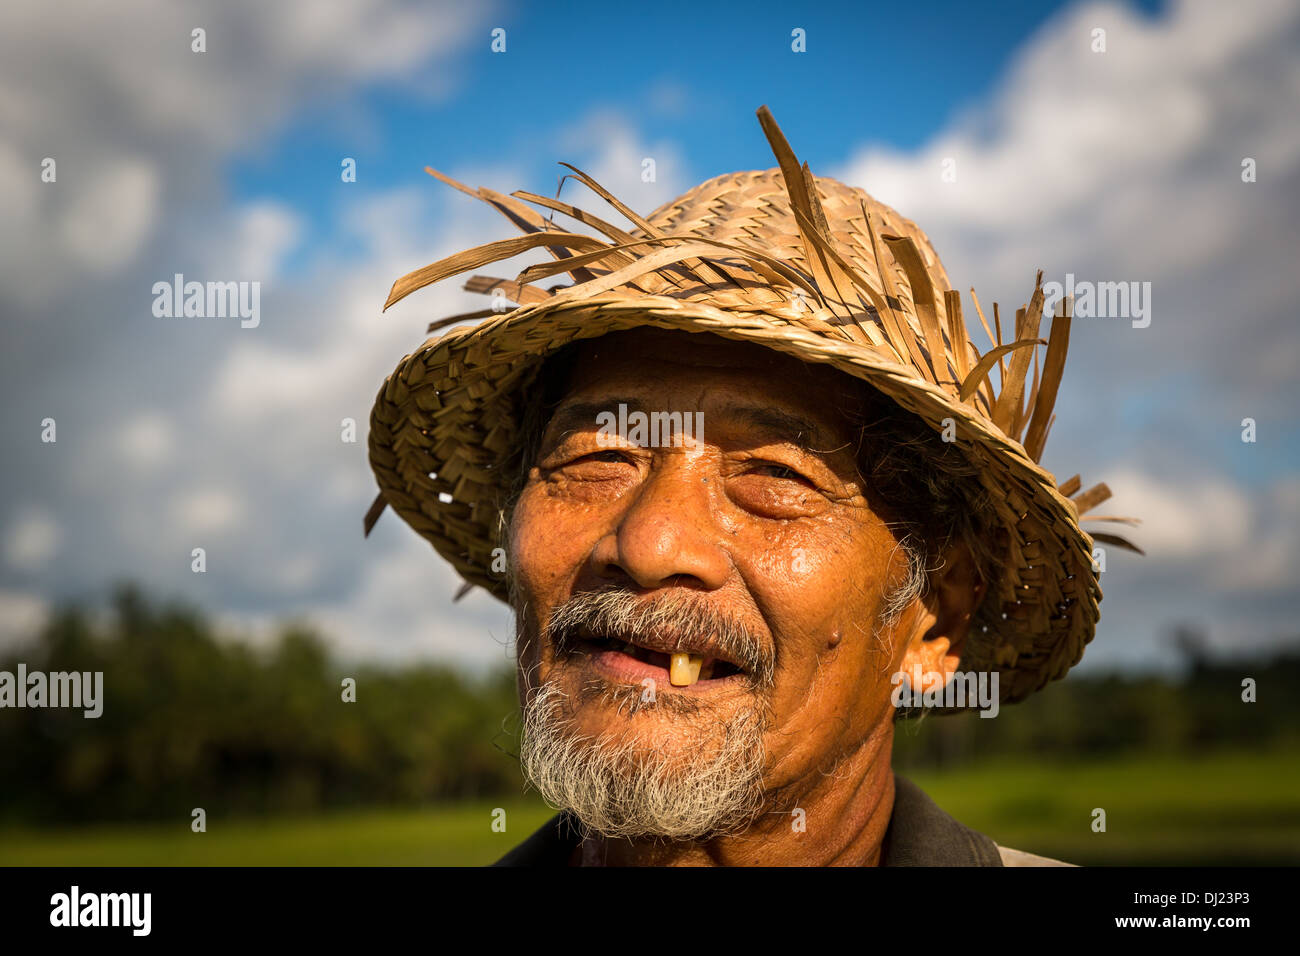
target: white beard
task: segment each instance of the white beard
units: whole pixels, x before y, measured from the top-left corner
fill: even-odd
[[[570,810],[589,829],[604,836],[694,840],[745,829],[763,805],[764,721],[760,711],[746,708],[725,724],[709,720],[706,710],[691,725],[715,730],[703,733],[698,746],[686,754],[640,747],[634,739],[623,740],[616,730],[596,737],[576,735],[571,731],[572,719],[565,715],[566,695],[551,681],[542,684],[524,708],[520,759],[525,776],[550,805]]]

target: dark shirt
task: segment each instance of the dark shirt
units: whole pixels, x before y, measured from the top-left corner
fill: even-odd
[[[998,846],[988,837],[963,825],[944,812],[915,784],[896,774],[894,803],[890,820],[881,848],[881,866],[1004,866]],[[580,840],[579,829],[568,812],[562,812],[551,819],[522,843],[499,860],[494,866],[567,866]]]

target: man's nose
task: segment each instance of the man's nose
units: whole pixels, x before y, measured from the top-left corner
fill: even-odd
[[[607,578],[628,577],[644,590],[683,582],[709,591],[723,587],[732,568],[731,560],[722,545],[711,502],[713,480],[681,462],[656,469],[633,493],[635,497],[613,528],[598,541],[592,556],[596,573]]]

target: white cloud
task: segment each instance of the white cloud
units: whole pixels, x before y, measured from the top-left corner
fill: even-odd
[[[1254,500],[1242,487],[1225,479],[1199,475],[1189,479],[1185,476],[1170,475],[1158,476],[1125,468],[1108,471],[1106,482],[1116,495],[1097,509],[1098,513],[1140,516],[1142,523],[1136,531],[1120,533],[1140,541],[1143,549],[1154,563],[1216,562],[1227,556],[1240,553],[1251,544],[1258,520]],[[1089,522],[1087,530],[1102,530],[1104,524]]]
[[[25,571],[38,571],[46,567],[58,552],[63,536],[62,530],[56,520],[45,510],[32,508],[22,513],[8,531],[5,542],[5,553],[8,564],[13,568]]]
[[[0,100],[6,119],[30,124],[88,122],[104,111],[127,117],[138,132],[170,138],[185,137],[222,150],[253,141],[314,91],[329,97],[361,83],[387,79],[412,82],[425,64],[462,46],[489,6],[471,10],[454,3],[414,3],[403,0],[362,0],[344,5],[324,0],[282,0],[276,3],[236,0],[195,9],[158,0],[127,0],[108,6],[89,0],[66,0],[55,18],[41,2],[7,2],[0,13],[1,63],[7,63],[10,95]],[[43,117],[28,96],[46,104],[55,99],[68,110],[62,117]],[[198,26],[206,30],[206,52],[192,52],[191,31]],[[92,77],[98,88],[88,96],[82,77]]]
[[[27,643],[32,640],[49,619],[50,607],[47,601],[35,594],[4,589],[0,594],[0,650]]]
[[[691,100],[693,95],[689,87],[678,79],[667,77],[662,77],[654,82],[646,93],[646,102],[649,109],[655,113],[667,116],[681,116]]]
[[[246,509],[241,499],[224,488],[208,487],[179,492],[173,499],[171,513],[177,531],[196,535],[207,534],[225,534],[237,529],[243,522]]]
[[[611,108],[598,108],[585,115],[557,137],[558,158],[572,163],[637,213],[644,215],[685,191],[691,184],[685,181],[685,161],[677,145],[667,141],[645,143],[624,112]],[[600,198],[575,181],[569,180],[565,185],[560,197],[583,208],[590,208],[600,214],[597,207],[608,208]],[[653,162],[654,180],[645,182],[648,168],[647,161]],[[585,162],[569,158],[578,152],[592,157]],[[616,224],[623,222],[621,215],[610,210]],[[566,168],[557,166],[557,175],[569,173]]]
[[[302,235],[303,225],[299,217],[289,208],[277,202],[258,201],[240,206],[231,214],[229,229],[216,234],[203,236],[198,241],[198,252],[204,263],[207,276],[227,280],[270,282],[276,278],[287,254],[292,251]]]
[[[126,0],[108,5],[90,0],[63,0],[56,15],[40,0],[10,0],[0,6],[0,202],[8,220],[0,241],[0,279],[29,308],[69,286],[69,274],[112,275],[130,265],[151,240],[159,240],[164,204],[172,215],[214,197],[224,158],[258,143],[298,108],[324,100],[339,110],[363,84],[401,81],[416,97],[450,90],[449,61],[493,9],[491,5],[371,0],[342,4],[319,0],[236,0],[194,8],[161,0]],[[247,225],[274,247],[281,224],[256,219]],[[48,156],[57,162],[57,181],[41,182],[41,161]],[[191,50],[191,30],[206,29],[206,53]],[[196,218],[201,231],[222,229],[209,215]]]
[[[1256,513],[1251,536],[1244,546],[1218,563],[1216,570],[1221,572],[1220,586],[1234,592],[1289,595],[1293,599],[1300,595],[1296,571],[1300,563],[1300,478],[1280,480],[1251,499]],[[1212,576],[1206,583],[1210,588],[1216,585]]]
[[[284,560],[275,562],[269,570],[273,576],[276,587],[287,593],[301,592],[312,586],[317,580],[321,570],[321,562],[317,556],[310,554],[296,554]]]
[[[364,575],[358,586],[335,604],[323,602],[309,615],[325,632],[335,638],[345,654],[377,660],[396,660],[437,657],[479,667],[501,666],[508,661],[513,633],[512,619],[506,607],[477,589],[456,605],[451,600],[461,581],[428,544],[404,527],[367,542]],[[391,513],[383,520],[398,522]]]
[[[1300,477],[1282,478],[1261,488],[1249,488],[1222,477],[1203,474],[1191,477],[1160,475],[1127,467],[1107,474],[1107,483],[1115,492],[1114,498],[1097,509],[1099,513],[1141,516],[1141,525],[1118,532],[1141,545],[1147,556],[1124,563],[1124,573],[1153,584],[1142,593],[1145,600],[1170,598],[1170,610],[1176,616],[1183,601],[1193,598],[1251,595],[1296,596],[1296,568],[1300,563]],[[1084,529],[1092,531],[1110,530],[1116,526],[1088,522]]]
[[[115,438],[115,444],[128,467],[135,471],[150,471],[168,463],[175,445],[176,437],[173,426],[167,417],[157,411],[147,411],[139,414],[128,421],[120,428]]]
[[[132,260],[154,228],[158,209],[160,186],[157,170],[151,162],[133,158],[119,158],[94,171],[94,179],[88,179],[74,201],[63,208],[58,231],[65,247],[74,259],[99,274],[114,271]],[[65,167],[65,187],[69,170]],[[50,183],[51,191],[58,186]]]

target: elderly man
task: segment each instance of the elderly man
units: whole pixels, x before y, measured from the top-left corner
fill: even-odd
[[[996,710],[1066,673],[1093,634],[1101,595],[1093,565],[1094,539],[1128,545],[1116,536],[1083,534],[1078,515],[1109,495],[1103,484],[1081,494],[1077,476],[1060,485],[1039,464],[1068,344],[1068,311],[1054,318],[1049,340],[1037,337],[1045,305],[1040,284],[1004,344],[999,322],[984,356],[967,339],[960,301],[923,233],[870,196],[802,168],[765,107],[758,112],[779,167],[715,178],[643,219],[578,170],[575,175],[630,220],[630,232],[558,199],[471,189],[430,173],[497,206],[525,235],[464,252],[399,279],[388,304],[434,281],[539,247],[556,260],[527,268],[513,281],[474,276],[466,287],[519,303],[434,324],[487,318],[424,343],[384,384],[371,417],[370,458],[381,488],[366,529],[391,505],[467,579],[510,602],[516,614],[523,773],[559,814],[500,862],[523,865],[1049,865],[1057,862],[1006,848],[956,822],[890,767],[894,720],[921,711]],[[520,200],[561,212],[596,233],[564,231]],[[1045,344],[1044,366],[1026,393],[1030,355]],[[531,284],[563,272],[574,284],[545,288]]]

